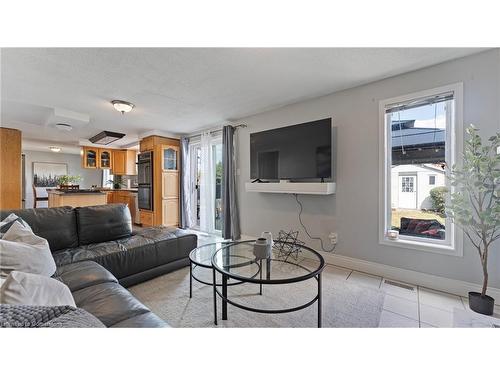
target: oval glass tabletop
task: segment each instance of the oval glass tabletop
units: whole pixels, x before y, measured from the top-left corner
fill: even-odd
[[[254,241],[247,241],[225,244],[215,251],[212,257],[212,265],[222,274],[237,280],[257,283],[270,284],[291,283],[312,278],[322,271],[325,265],[323,257],[316,251],[304,245],[293,245],[286,243],[275,241],[270,258],[259,259],[254,254]]]

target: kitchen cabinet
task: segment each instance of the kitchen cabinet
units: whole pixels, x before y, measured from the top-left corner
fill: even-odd
[[[112,151],[108,149],[98,149],[98,162],[99,168],[104,169],[111,169],[112,167]]]
[[[82,164],[83,168],[94,169],[98,168],[99,153],[98,148],[84,146],[82,149],[83,153],[82,158]]]
[[[113,203],[114,203],[114,191],[108,191],[106,192],[107,196],[107,202],[108,204]]]
[[[131,214],[133,224],[136,220],[136,192],[125,190],[113,190],[111,191],[106,191],[107,198],[106,200],[108,204],[117,203],[127,204]]]
[[[22,153],[21,155],[22,134],[20,130],[1,127],[0,132],[0,210],[20,209],[22,205]]]
[[[141,225],[146,227],[155,225],[154,224],[154,215],[152,211],[150,211],[140,210],[140,219]]]
[[[151,151],[153,150],[154,146],[155,138],[158,138],[153,136],[152,136],[144,138],[140,142],[140,152]]]
[[[163,225],[168,226],[179,226],[179,202],[178,198],[173,198],[171,199],[166,199],[162,200],[163,210],[162,208],[163,214]]]
[[[112,175],[137,175],[137,169],[136,162],[137,154],[135,150],[113,150],[112,171]]]
[[[180,189],[179,160],[179,146],[173,145],[167,145],[161,147],[162,163],[162,207],[163,213],[162,224],[168,226],[178,226],[180,219],[179,211]]]
[[[80,207],[102,205],[106,204],[107,198],[106,193],[102,192],[80,193],[69,193],[57,190],[51,190],[47,190],[48,196],[48,208],[57,207],[67,206],[76,207]]]
[[[141,209],[141,224],[144,226],[153,225],[178,226],[180,217],[179,211],[180,205],[179,201],[180,197],[179,173],[180,169],[180,143],[178,139],[156,136],[150,136],[141,140],[140,145],[141,152],[152,151],[153,163],[153,211]]]
[[[162,150],[162,167],[163,171],[178,171],[178,162],[179,148],[180,147],[168,145],[170,146],[163,147]]]

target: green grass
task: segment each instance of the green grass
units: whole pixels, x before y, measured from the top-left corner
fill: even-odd
[[[445,223],[445,217],[437,212],[406,209],[392,209],[391,222],[392,227],[396,227],[399,228],[400,222],[401,217],[405,217],[419,219],[434,219],[438,221],[444,225]]]

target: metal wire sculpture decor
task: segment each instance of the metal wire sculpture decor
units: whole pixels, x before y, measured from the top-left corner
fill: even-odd
[[[290,257],[295,260],[298,260],[299,253],[301,252],[301,246],[306,244],[298,238],[299,231],[294,231],[292,230],[288,231],[280,230],[277,239],[274,243],[274,247],[278,252],[277,256],[287,261]]]

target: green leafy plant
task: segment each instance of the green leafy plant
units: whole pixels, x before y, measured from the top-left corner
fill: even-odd
[[[483,273],[483,284],[481,296],[485,297],[488,284],[488,256],[493,242],[500,238],[500,157],[497,153],[497,149],[500,145],[500,132],[489,138],[489,145],[483,145],[481,138],[478,134],[478,129],[471,125],[467,130],[468,138],[465,143],[462,166],[453,166],[449,177],[454,188],[446,213],[464,232],[478,252],[481,262]]]
[[[82,177],[78,175],[73,175],[75,176],[69,175],[63,175],[59,177],[58,181],[59,185],[66,185],[74,183],[76,183],[82,180]]]
[[[436,187],[430,190],[430,195],[434,211],[435,211],[441,214],[445,214],[445,209],[446,195],[448,191],[447,187],[442,186],[440,187]]]

